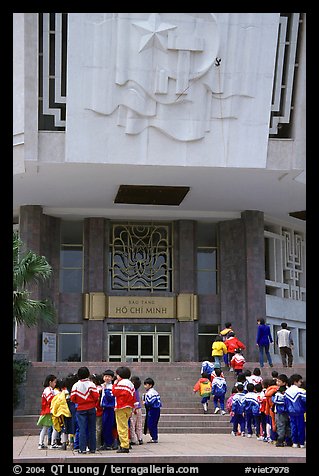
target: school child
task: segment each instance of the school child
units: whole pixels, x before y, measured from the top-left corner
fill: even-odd
[[[237,393],[233,397],[232,401],[233,425],[233,429],[231,433],[232,436],[237,436],[238,432],[238,424],[240,428],[240,433],[243,438],[245,435],[245,423],[243,403],[245,396],[243,383],[237,383]]]
[[[233,423],[234,413],[233,415],[232,408],[232,401],[234,396],[238,391],[237,387],[235,386],[233,386],[231,392],[231,393],[226,402],[226,409],[227,411],[230,415],[230,423]]]
[[[290,421],[291,433],[293,445],[291,445],[295,448],[305,448],[305,425],[304,414],[306,411],[306,392],[300,388],[302,384],[302,376],[299,374],[294,374],[289,377],[288,382],[288,387],[284,394],[284,401],[289,415]]]
[[[259,405],[256,394],[254,386],[252,383],[247,383],[247,392],[243,401],[243,407],[245,419],[245,423],[247,430],[247,437],[250,438],[252,437],[252,423],[256,428],[255,420],[254,416],[259,413]],[[256,435],[258,430],[256,429]]]
[[[276,423],[275,419],[275,415],[272,409],[273,406],[272,397],[277,391],[279,387],[276,383],[276,379],[264,379],[263,384],[264,388],[265,400],[265,405],[266,425],[267,439],[269,443],[275,443],[277,440]]]
[[[95,453],[96,449],[96,405],[99,398],[99,392],[95,384],[89,379],[90,373],[89,369],[86,367],[80,367],[77,373],[79,380],[72,386],[70,397],[71,401],[77,404],[77,417],[79,428],[79,448],[78,453],[82,454],[86,454],[87,442],[90,453]]]
[[[147,428],[149,429],[151,440],[146,443],[158,443],[158,422],[160,417],[160,413],[162,405],[159,393],[154,389],[155,381],[151,378],[146,378],[144,381],[144,387],[146,391],[144,395],[144,403],[147,415],[146,414]]]
[[[39,450],[48,448],[44,444],[44,439],[48,432],[48,428],[52,426],[52,418],[50,406],[52,400],[55,395],[54,390],[57,381],[57,377],[53,374],[49,374],[46,378],[44,382],[44,389],[41,396],[41,412],[37,424],[38,426],[42,427],[40,432],[38,448]]]
[[[227,366],[231,366],[230,365],[231,360],[235,353],[235,350],[239,348],[240,349],[245,350],[246,346],[236,337],[234,332],[230,331],[227,335],[227,337],[225,341],[224,341],[227,348],[228,357],[228,361],[229,365]],[[230,367],[230,371],[234,371],[233,367]]]
[[[247,387],[248,381],[244,372],[240,372],[237,376],[237,380],[234,385],[237,386],[238,384],[242,384],[244,389],[244,393],[247,393]]]
[[[212,389],[212,383],[209,377],[208,373],[203,372],[200,379],[196,382],[193,388],[193,393],[199,392],[199,393],[203,407],[204,414],[208,413],[208,402],[210,399],[210,397]]]
[[[247,380],[255,385],[259,383],[262,384],[263,379],[261,375],[261,371],[260,368],[256,367],[257,368],[254,368],[253,372],[250,377],[247,377]]]
[[[209,378],[211,378],[211,375],[214,370],[214,364],[208,359],[207,359],[202,362],[200,373],[201,374],[204,372],[209,375]]]
[[[91,381],[95,384],[98,390],[99,394],[99,398],[96,405],[96,447],[99,448],[102,446],[102,419],[103,409],[101,405],[102,389],[102,384],[103,382],[102,375],[96,374],[95,373],[90,376]]]
[[[222,415],[226,414],[225,407],[225,397],[227,390],[227,386],[225,378],[221,377],[221,369],[218,368],[214,371],[216,372],[216,376],[213,381],[212,385],[212,389],[211,392],[213,396],[214,408],[215,406],[214,414],[217,414],[220,409]],[[218,402],[220,406],[220,408],[219,409]]]
[[[234,370],[237,375],[243,372],[243,368],[245,363],[245,359],[241,353],[241,349],[237,348],[235,351],[235,353],[230,362],[230,365]]]
[[[266,435],[266,419],[264,411],[264,407],[265,397],[262,385],[262,383],[257,383],[254,387],[256,393],[257,399],[259,406],[259,412],[255,414],[254,415],[256,431],[256,434],[257,440],[264,441],[265,441]]]
[[[49,449],[59,449],[66,450],[68,437],[66,430],[65,421],[65,417],[70,418],[71,414],[67,403],[66,396],[68,395],[68,391],[65,387],[65,381],[58,378],[55,389],[57,392],[51,401],[50,409],[51,409],[53,429],[52,438],[52,444]],[[57,439],[61,433],[61,445],[57,445]]]
[[[131,445],[142,445],[143,443],[142,423],[143,421],[142,411],[140,399],[139,389],[141,385],[141,379],[137,376],[132,376],[131,379],[135,389],[135,398],[136,400],[130,421],[131,425],[130,424]]]
[[[225,328],[219,332],[222,337],[223,342],[225,342],[225,341],[229,335],[230,332],[233,332],[231,322],[226,322],[225,324]],[[230,365],[230,361],[228,357],[228,353],[223,354],[223,359],[226,367],[229,371]]]
[[[118,449],[118,437],[116,427],[115,413],[114,409],[115,405],[115,398],[112,392],[112,388],[114,376],[114,371],[108,368],[103,374],[103,378],[101,402],[101,406],[103,410],[102,419],[102,435],[103,443],[99,450],[107,450]]]
[[[214,379],[217,375],[216,376],[216,372],[214,369],[213,372],[212,372],[210,377],[212,384],[214,380]],[[223,369],[219,369],[221,370],[221,372],[220,376],[223,378],[225,378],[224,374],[222,370]]]
[[[129,421],[135,401],[135,389],[133,383],[129,380],[131,376],[130,368],[123,366],[116,368],[115,375],[115,380],[112,386],[112,393],[115,397],[115,407],[114,407],[117,431],[120,443],[120,447],[117,449],[117,453],[129,453],[129,449],[130,445],[129,440]]]
[[[75,449],[75,435],[78,428],[78,425],[76,417],[76,407],[75,403],[70,400],[70,396],[72,387],[78,380],[77,374],[69,374],[65,379],[65,390],[67,390],[66,397],[67,404],[71,414],[71,417],[64,417],[66,431],[68,438],[69,447],[71,450]],[[78,450],[78,444],[77,447]]]
[[[284,395],[287,389],[288,379],[287,375],[283,374],[280,374],[277,379],[277,384],[279,387],[276,393],[272,397],[272,401],[274,404],[274,409],[276,425],[278,437],[276,443],[276,447],[283,447],[286,439],[287,446],[292,446],[291,437],[291,431],[290,424],[289,415],[286,408],[284,399]]]
[[[221,335],[217,335],[212,345],[212,356],[214,360],[214,368],[221,368],[221,360],[223,356],[227,354],[227,348],[224,343]]]

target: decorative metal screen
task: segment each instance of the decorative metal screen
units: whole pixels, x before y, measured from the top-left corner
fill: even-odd
[[[266,292],[269,294],[290,299],[306,301],[306,272],[305,265],[306,261],[305,248],[305,239],[304,234],[295,230],[276,226],[270,226],[264,233],[265,237],[266,279]]]
[[[135,290],[140,289],[152,291],[172,291],[172,227],[168,224],[112,224],[112,230],[111,253],[111,289],[116,290]]]

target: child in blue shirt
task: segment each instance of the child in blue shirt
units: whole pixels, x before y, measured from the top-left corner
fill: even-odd
[[[218,413],[221,408],[221,413],[223,416],[226,412],[225,411],[225,396],[227,391],[227,387],[226,380],[221,375],[222,372],[220,368],[216,368],[215,371],[216,376],[213,381],[212,384],[212,390],[211,392],[213,396],[213,400],[215,409],[214,414]],[[219,409],[218,402],[220,406],[220,408]]]
[[[298,447],[303,448],[305,447],[305,425],[304,414],[306,411],[306,392],[301,388],[302,382],[302,376],[298,374],[292,374],[288,380],[288,388],[284,394],[284,402],[286,406],[289,416],[290,420],[291,434],[294,448]]]
[[[155,383],[153,379],[149,377],[144,380],[144,387],[146,392],[143,396],[144,403],[146,411],[146,417],[147,428],[144,429],[145,435],[148,427],[151,438],[152,439],[146,443],[158,443],[158,423],[160,416],[160,410],[162,406],[160,396],[158,392],[154,388]]]

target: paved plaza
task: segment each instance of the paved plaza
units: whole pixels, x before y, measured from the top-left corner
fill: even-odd
[[[66,450],[38,450],[38,436],[19,436],[13,437],[13,463],[37,463],[41,462],[50,463],[103,463],[107,462],[114,463],[134,463],[138,464],[149,463],[160,463],[164,464],[176,463],[180,464],[213,463],[234,463],[271,464],[306,463],[306,449],[286,447],[277,447],[272,444],[256,440],[256,438],[236,437],[226,434],[178,434],[170,433],[159,435],[159,444],[147,444],[150,435],[145,436],[143,445],[133,447],[128,454],[119,454],[114,451],[98,451],[94,454],[79,455],[76,451]]]

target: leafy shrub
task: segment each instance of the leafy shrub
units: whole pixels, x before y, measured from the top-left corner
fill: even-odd
[[[29,365],[29,361],[23,358],[24,359],[17,359],[13,360],[13,407],[14,409],[18,406],[19,402],[19,385],[25,381],[27,369]]]

